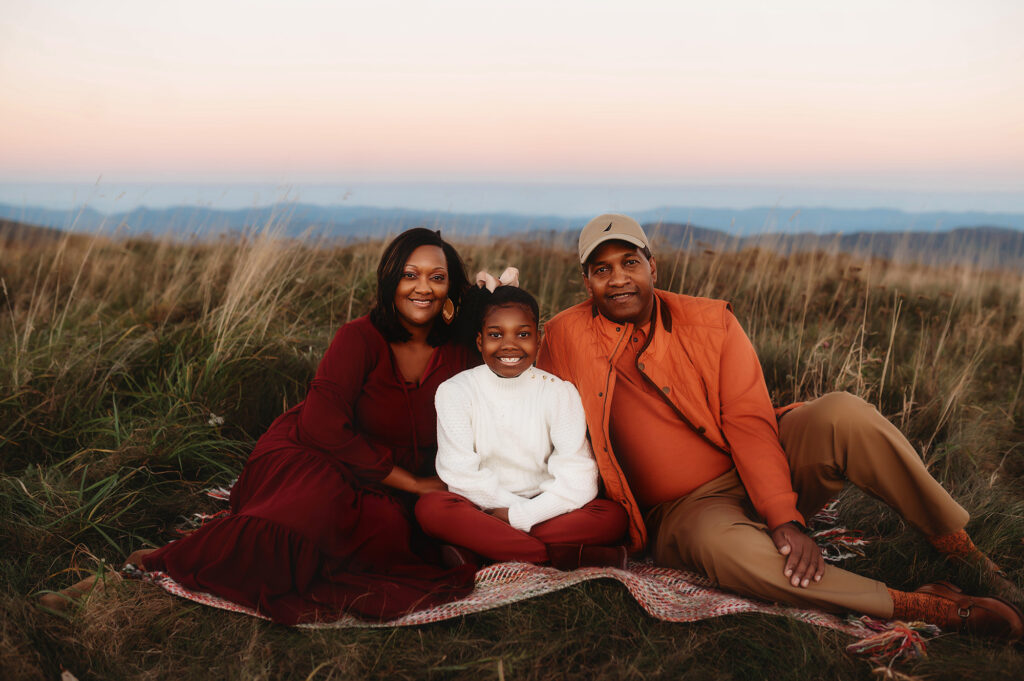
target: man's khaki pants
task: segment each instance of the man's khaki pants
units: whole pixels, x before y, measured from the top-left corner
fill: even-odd
[[[696,569],[727,590],[767,600],[837,612],[850,611],[883,618],[891,618],[893,603],[883,583],[828,565],[820,582],[795,588],[783,574],[785,557],[779,554],[766,525],[757,517],[735,468],[679,499],[658,504],[645,517],[650,533],[654,558],[657,565]],[[968,515],[930,475],[908,440],[870,405],[849,393],[831,393],[788,412],[780,421],[780,440],[789,462],[800,513],[808,519],[841,490],[847,480],[888,504],[910,523],[928,535],[952,533],[966,526]]]

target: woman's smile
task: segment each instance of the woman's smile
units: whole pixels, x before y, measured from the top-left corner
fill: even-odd
[[[433,324],[441,311],[449,289],[447,262],[441,248],[433,245],[424,245],[413,251],[406,263],[395,292],[395,307],[401,324],[411,331],[416,328],[428,327]]]

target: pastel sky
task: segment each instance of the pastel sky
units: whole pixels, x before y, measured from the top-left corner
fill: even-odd
[[[181,0],[172,3],[25,0],[5,3],[0,29],[0,182],[220,182],[318,183],[373,182],[705,183],[827,186],[863,190],[988,192],[1019,195],[1024,191],[1024,6],[1018,0],[922,1],[723,0],[716,2],[606,2],[599,0],[293,2]]]

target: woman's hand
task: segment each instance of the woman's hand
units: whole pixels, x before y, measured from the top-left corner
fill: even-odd
[[[414,475],[407,470],[395,465],[392,470],[380,483],[396,489],[416,494],[421,496],[430,492],[439,491],[447,491],[447,486],[438,476],[430,476],[422,477]]]
[[[447,491],[447,485],[437,476],[430,476],[417,478],[418,482],[417,489],[413,490],[417,494],[422,496],[423,495],[431,492],[442,491]]]

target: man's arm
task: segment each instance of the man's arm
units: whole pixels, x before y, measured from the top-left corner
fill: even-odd
[[[793,491],[788,461],[779,441],[778,427],[759,361],[751,343],[732,313],[727,311],[725,320],[727,333],[721,356],[720,385],[723,432],[730,445],[738,472],[755,508],[770,528],[773,541],[781,554],[787,557],[783,572],[794,586],[807,586],[811,580],[819,581],[824,571],[824,562],[817,544],[803,532],[804,519],[796,508],[797,494]]]

